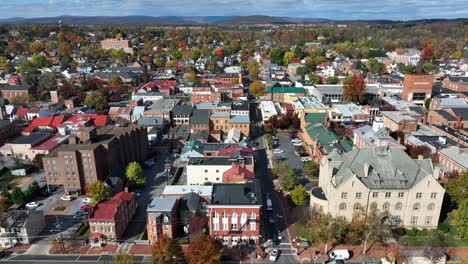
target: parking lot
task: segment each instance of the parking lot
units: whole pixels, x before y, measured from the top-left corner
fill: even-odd
[[[279,133],[278,132],[276,136],[277,136],[279,140],[279,144],[276,148],[284,150],[284,153],[278,154],[274,154],[274,160],[277,156],[281,156],[285,159],[280,162],[285,162],[291,168],[295,171],[298,176],[302,174],[302,170],[303,162],[301,162],[301,158],[296,154],[296,148],[291,141],[291,137],[289,133],[283,132]]]

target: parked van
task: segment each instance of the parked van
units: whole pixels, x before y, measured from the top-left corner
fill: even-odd
[[[339,250],[335,250],[329,254],[331,259],[341,260],[345,260],[349,259],[350,255],[348,250],[344,249],[337,249]]]

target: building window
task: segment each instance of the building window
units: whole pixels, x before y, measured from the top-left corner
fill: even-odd
[[[372,197],[374,198],[378,198],[378,192],[373,192]]]
[[[339,210],[343,211],[346,210],[346,204],[345,203],[341,203],[339,206]]]
[[[362,195],[362,194],[363,193],[359,192],[357,193],[356,194],[356,199],[361,199]]]
[[[219,170],[217,168],[216,173],[219,173]]]
[[[432,216],[426,216],[425,220],[425,224],[427,225],[432,224]]]
[[[431,199],[435,199],[437,195],[437,193],[431,193]]]
[[[208,170],[203,171],[206,173],[208,173]]]
[[[228,223],[226,222],[221,223],[223,224],[223,230],[228,230]]]
[[[400,210],[402,209],[402,204],[403,203],[399,202],[395,205],[395,210],[399,211]]]
[[[421,199],[422,197],[422,193],[416,193],[416,199]]]
[[[218,212],[214,212],[213,214],[213,218],[219,218],[219,213]]]
[[[353,209],[355,210],[359,210],[361,206],[359,205],[361,204],[358,203],[354,204]]]
[[[225,212],[222,213],[222,218],[227,218],[227,213]]]
[[[344,199],[348,198],[347,197],[347,192],[342,192],[341,194],[341,198]]]
[[[256,219],[256,215],[253,211],[250,216],[250,219]]]
[[[219,230],[219,223],[215,222],[213,224],[213,230]]]
[[[165,229],[165,230],[169,230],[169,225],[164,225]]]
[[[385,194],[385,198],[391,198],[391,192],[386,192]]]
[[[237,223],[232,223],[231,226],[231,230],[237,230],[238,228],[238,227]]]
[[[377,203],[376,202],[372,202],[370,206],[371,209],[377,209]]]
[[[417,224],[418,220],[418,217],[416,216],[412,216],[411,219],[411,224]]]
[[[413,211],[418,211],[420,208],[420,204],[419,203],[415,203],[413,206]]]
[[[241,215],[241,219],[246,219],[247,217],[246,213],[244,212],[242,212]]]
[[[398,194],[398,198],[403,198],[404,197],[404,193],[403,192],[399,192]]]
[[[435,206],[433,203],[430,203],[428,206],[427,210],[429,211],[433,211]]]
[[[249,226],[250,224],[250,230],[252,231],[256,230],[256,222],[254,221],[250,221]]]
[[[390,203],[387,202],[383,204],[383,210],[387,210],[388,211],[390,207]]]

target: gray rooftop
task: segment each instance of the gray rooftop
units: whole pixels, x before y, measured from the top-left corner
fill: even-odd
[[[192,112],[193,109],[192,106],[188,105],[175,105],[172,111],[173,115],[188,116],[190,116]]]
[[[250,123],[250,119],[248,115],[233,115],[235,116],[231,116],[231,118],[229,122],[232,123],[241,123],[248,124]]]
[[[228,184],[222,183],[213,185],[213,189],[212,204],[215,205],[262,205],[262,200],[260,188],[260,183],[257,181],[253,181],[242,184]]]
[[[209,156],[207,157],[193,157],[189,159],[189,161],[187,165],[198,166],[215,166],[230,165],[238,160],[238,157],[213,157]],[[247,156],[249,157],[239,157],[240,159],[244,159],[245,165],[249,166],[254,164],[253,163],[253,157]]]
[[[168,197],[156,197],[152,200],[147,209],[147,212],[171,212],[172,209],[176,203],[179,198],[178,196],[172,196]]]
[[[375,147],[376,148],[355,149],[341,155],[330,155],[330,164],[335,170],[333,177],[337,187],[341,185],[355,174],[369,189],[406,189],[410,188],[427,176],[433,175],[432,161],[428,159],[413,160],[401,148]]]
[[[209,110],[201,109],[194,109],[191,117],[189,123],[192,124],[209,124]]]
[[[414,121],[417,119],[412,116],[419,116],[421,115],[413,111],[382,111],[381,114],[385,116],[395,122],[398,123],[402,122],[403,120],[407,120]]]
[[[149,108],[153,111],[168,112],[173,110],[173,108],[181,101],[178,99],[162,99],[155,101]]]
[[[455,146],[451,146],[451,147],[440,150],[440,153],[446,156],[454,161],[467,170],[468,166],[468,148],[460,148]]]
[[[137,124],[144,127],[160,127],[164,125],[165,123],[165,121],[163,117],[159,116],[142,116],[142,117],[138,119]]]
[[[35,133],[25,136],[23,135],[18,137],[14,139],[9,143],[13,144],[30,144],[31,146],[35,146],[43,142],[49,138],[51,137],[51,133]]]

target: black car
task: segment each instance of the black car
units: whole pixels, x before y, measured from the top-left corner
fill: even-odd
[[[284,160],[287,158],[284,156],[276,156],[275,159],[278,160]]]

